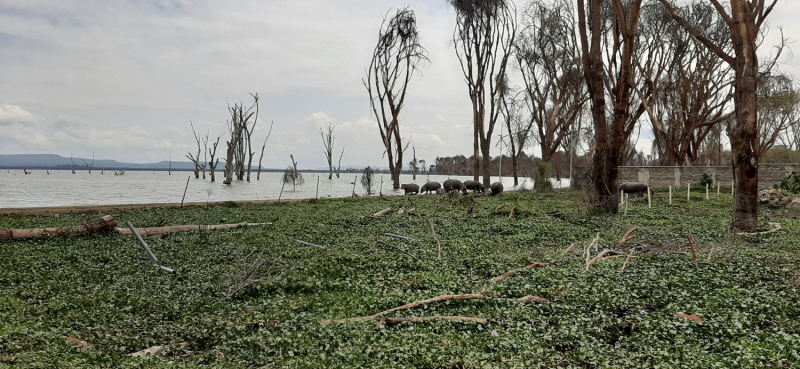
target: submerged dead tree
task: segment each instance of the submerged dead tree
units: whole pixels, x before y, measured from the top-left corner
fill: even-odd
[[[216,141],[212,143],[212,147],[210,150],[207,146],[206,149],[211,159],[211,160],[207,162],[210,172],[210,181],[215,183],[215,172],[220,159],[218,158],[215,160],[216,153],[219,142],[224,132],[217,137]]]
[[[192,123],[190,120],[190,123],[196,143],[197,147],[197,154],[194,156],[190,150],[185,156],[194,164],[194,174],[196,179],[200,177],[199,174],[202,168],[203,172],[205,167],[205,163],[200,163],[200,155],[202,150],[201,141],[200,137],[197,135]]]
[[[469,92],[472,108],[474,128],[474,168],[473,177],[477,182],[481,165],[481,156],[483,163],[483,184],[488,188],[490,184],[490,157],[491,139],[495,125],[501,113],[501,101],[506,89],[506,69],[508,60],[511,54],[516,32],[516,9],[511,1],[503,0],[446,0],[456,11],[456,27],[453,37],[453,43]]]
[[[282,179],[282,184],[287,184],[291,183],[293,187],[293,191],[295,191],[297,185],[301,185],[305,182],[301,174],[297,171],[297,164],[294,159],[292,154],[290,156],[292,163],[284,172]]]
[[[321,127],[319,130],[322,140],[324,148],[326,158],[329,168],[329,174],[328,179],[331,180],[333,176],[334,168],[332,162],[332,158],[333,148],[335,140],[333,134],[333,130],[336,128],[329,123],[327,130],[325,132]],[[338,177],[338,169],[337,171],[337,179]]]
[[[758,227],[758,206],[759,158],[756,149],[760,146],[757,114],[759,74],[759,68],[757,51],[761,38],[761,27],[776,4],[776,0],[767,5],[765,0],[730,0],[730,7],[727,11],[718,0],[710,0],[729,28],[733,51],[733,55],[723,49],[721,45],[706,37],[703,31],[680,16],[668,0],[659,0],[679,24],[720,58],[730,65],[734,72],[734,101],[735,115],[729,127],[729,134],[736,186],[735,208],[732,226],[739,229],[746,230]]]
[[[400,174],[403,164],[403,154],[410,142],[404,144],[400,133],[399,116],[404,105],[408,83],[420,64],[428,60],[426,51],[420,44],[414,11],[406,7],[398,10],[389,20],[385,16],[379,32],[377,44],[373,52],[366,78],[362,81],[369,94],[372,111],[377,120],[385,152],[388,159],[394,189],[400,189]]]
[[[272,121],[267,135],[262,146],[262,149],[258,165],[257,174],[257,180],[260,180],[260,175],[262,167],[263,166],[261,166],[264,154],[265,148],[267,141],[271,135],[271,133],[274,123],[274,121]]]
[[[373,193],[373,189],[375,184],[374,171],[368,165],[362,174],[361,181],[362,186],[368,194],[366,195],[370,195]]]
[[[84,162],[87,168],[89,174],[91,174],[93,168],[94,162],[94,152],[92,155],[92,159],[91,164],[82,159]],[[27,172],[26,174],[28,174]]]

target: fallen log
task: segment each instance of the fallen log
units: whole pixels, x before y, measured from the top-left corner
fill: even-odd
[[[136,231],[143,236],[156,236],[165,234],[189,231],[218,230],[249,226],[266,225],[270,225],[273,223],[251,223],[243,222],[241,223],[214,225],[181,225],[161,227],[140,228],[136,228]],[[129,229],[119,227],[114,229],[120,234],[125,235],[133,235],[132,231]]]
[[[391,208],[387,208],[387,209],[382,210],[373,214],[372,213],[372,217],[378,217],[391,213],[393,210]]]
[[[483,318],[468,317],[462,316],[428,316],[424,317],[414,317],[392,318],[386,318],[384,322],[386,326],[399,324],[407,321],[413,323],[421,323],[426,321],[439,320],[444,320],[456,322],[476,322],[482,324],[486,324],[487,320]]]
[[[14,239],[19,239],[31,237],[46,236],[63,236],[95,233],[114,228],[117,224],[111,215],[107,215],[100,218],[77,226],[62,228],[48,228],[26,229],[0,229],[0,241],[7,238]]]

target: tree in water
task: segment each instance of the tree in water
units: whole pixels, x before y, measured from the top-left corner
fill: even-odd
[[[400,133],[399,116],[404,105],[408,83],[420,64],[427,61],[427,51],[420,45],[414,12],[407,7],[397,10],[395,15],[389,19],[385,17],[380,29],[377,44],[373,52],[366,78],[362,81],[369,94],[372,111],[377,120],[385,152],[388,159],[394,189],[400,189],[400,175],[403,165],[403,154],[410,142],[404,143]]]
[[[362,186],[368,194],[366,195],[371,195],[373,192],[373,188],[375,183],[374,172],[372,168],[368,166],[362,174],[361,181]]]

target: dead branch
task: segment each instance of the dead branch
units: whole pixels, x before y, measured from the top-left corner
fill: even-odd
[[[378,217],[391,213],[393,210],[391,208],[388,208],[373,214],[372,217]]]
[[[624,270],[626,266],[631,258],[633,254],[633,250],[631,250],[621,270],[621,273],[625,271]]]
[[[574,244],[572,244],[561,254],[564,255],[572,252],[574,248]]]
[[[631,239],[635,238],[637,236],[631,236],[632,233],[639,229],[638,227],[633,227],[633,228],[626,232],[621,240],[619,244],[619,246],[622,246],[623,244]]]
[[[140,228],[136,228],[136,231],[143,236],[156,236],[165,234],[189,231],[216,230],[228,229],[248,226],[269,225],[273,223],[251,223],[243,222],[241,223],[214,225],[182,225],[162,227]],[[131,230],[117,227],[115,231],[123,235],[132,235]]]
[[[696,261],[696,254],[695,245],[691,234],[688,234],[688,239],[690,243],[693,258],[691,259],[694,261]]]
[[[402,236],[390,233],[384,233],[385,236],[387,236],[395,238],[403,239],[412,241],[416,241],[416,239],[404,236]]]
[[[543,267],[547,265],[547,263],[539,262],[532,262],[525,258],[524,258],[528,265],[522,269],[518,269],[512,270],[491,279],[490,280],[497,283],[502,281],[507,278],[513,275],[518,271],[529,270],[535,268]]]
[[[83,224],[78,226],[62,228],[17,229],[0,229],[0,241],[7,238],[14,239],[20,239],[29,237],[48,236],[63,236],[95,233],[114,228],[117,225],[112,216],[107,215],[100,218]]]
[[[510,212],[508,219],[509,217],[509,219],[513,217],[514,213],[515,207],[512,207],[511,211]]]
[[[425,321],[438,320],[444,320],[456,322],[475,322],[483,324],[487,324],[487,320],[483,318],[479,318],[460,316],[429,316],[425,317],[415,317],[393,318],[388,318],[384,321],[386,325],[394,325],[399,324],[406,321],[413,323],[421,323]]]
[[[463,300],[486,299],[486,295],[480,294],[449,295],[445,295],[415,302],[383,311],[373,315],[360,317],[335,320],[326,320],[322,321],[322,324],[329,325],[336,323],[344,323],[356,321],[367,321],[374,320],[385,315],[396,311],[409,309],[424,305],[452,300]]]
[[[543,303],[547,301],[547,300],[548,299],[533,295],[529,295],[516,299],[508,299],[511,300],[516,300],[523,304],[529,304],[533,302],[539,303]]]

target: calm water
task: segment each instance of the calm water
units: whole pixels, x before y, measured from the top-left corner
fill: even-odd
[[[188,177],[190,178],[185,202],[264,200],[278,199],[281,189],[281,173],[275,172],[262,173],[260,182],[255,180],[255,173],[251,175],[252,182],[235,181],[230,185],[224,185],[218,176],[218,182],[212,183],[207,179],[194,179],[192,172],[173,172],[171,176],[166,172],[127,171],[124,175],[115,176],[112,171],[106,171],[105,176],[95,169],[90,175],[87,171],[77,171],[75,175],[68,171],[36,171],[26,176],[21,170],[2,170],[0,174],[0,208],[17,208],[158,203],[180,203]],[[319,176],[319,198],[351,196],[355,177],[359,180],[355,187],[356,193],[364,197],[365,192],[360,183],[360,175],[343,173],[340,179],[327,180],[327,175],[315,173],[302,173],[306,183],[293,189],[291,185],[285,185],[281,199],[296,199],[315,198],[317,189],[317,180]],[[416,183],[421,185],[428,181],[442,182],[450,177],[464,181],[472,178],[467,176],[419,175],[414,182],[411,175],[401,175],[401,183]],[[384,195],[403,195],[403,190],[393,191],[389,175],[384,173],[382,191]],[[513,178],[503,177],[505,190],[512,190]],[[531,179],[520,178],[521,187],[530,188],[533,184]],[[381,189],[381,175],[376,175],[376,195]],[[568,180],[562,180],[561,186],[568,186]],[[492,182],[498,181],[498,177],[492,177]]]

